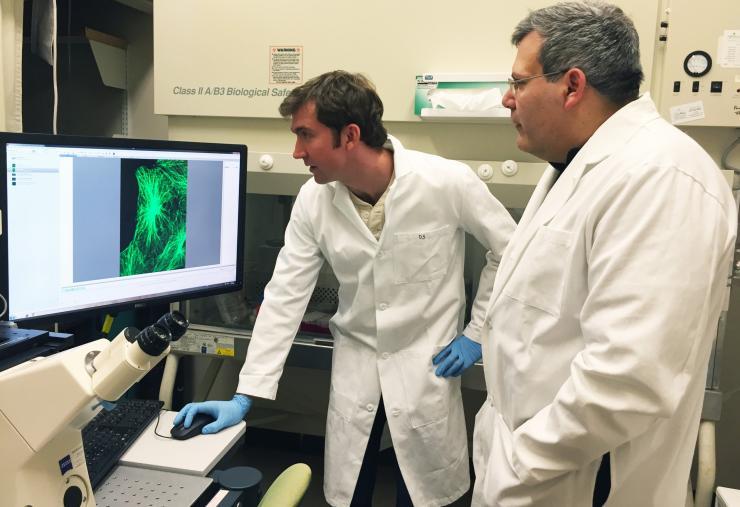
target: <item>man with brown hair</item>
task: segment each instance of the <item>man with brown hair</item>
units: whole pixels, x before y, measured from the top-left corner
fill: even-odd
[[[187,421],[196,411],[209,411],[220,419],[205,433],[240,420],[249,408],[249,395],[274,400],[286,357],[324,261],[330,264],[339,282],[339,305],[330,325],[334,343],[331,389],[326,430],[324,493],[332,506],[371,505],[377,452],[386,420],[397,459],[397,505],[437,506],[452,503],[469,489],[469,463],[459,375],[480,357],[479,333],[498,262],[515,225],[509,214],[467,165],[403,148],[398,140],[388,135],[382,123],[383,106],[371,83],[362,76],[337,70],[317,77],[292,91],[280,107],[281,114],[291,118],[291,131],[297,136],[293,156],[304,161],[313,175],[297,196],[281,250],[256,323],[234,400],[186,406],[178,418]],[[465,304],[463,273],[465,231],[472,234],[488,251],[470,321],[462,334],[461,317]]]

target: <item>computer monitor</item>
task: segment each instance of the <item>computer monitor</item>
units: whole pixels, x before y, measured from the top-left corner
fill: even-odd
[[[6,176],[0,183],[0,208],[2,229],[0,237],[0,291],[8,300],[7,320],[22,321],[114,307],[128,307],[147,302],[170,302],[240,289],[243,282],[243,227],[246,193],[246,167],[247,147],[243,145],[0,133],[0,167],[6,168]]]

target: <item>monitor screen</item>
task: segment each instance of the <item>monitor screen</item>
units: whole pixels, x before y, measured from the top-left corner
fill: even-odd
[[[243,282],[243,226],[246,192],[246,146],[221,144],[20,134],[0,134],[0,156],[6,171],[0,194],[2,221],[0,247],[0,289],[8,302],[8,320],[36,319],[75,312],[156,301],[174,301],[240,289]]]

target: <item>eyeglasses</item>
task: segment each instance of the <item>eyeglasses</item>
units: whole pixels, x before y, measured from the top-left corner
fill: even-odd
[[[563,70],[529,76],[517,79],[510,78],[507,80],[510,92],[515,95],[522,85],[523,84],[533,79],[541,77],[546,77],[565,73],[568,69]]]

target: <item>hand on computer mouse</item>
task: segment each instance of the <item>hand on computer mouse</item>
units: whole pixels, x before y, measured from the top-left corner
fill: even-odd
[[[197,413],[193,418],[189,427],[185,427],[184,422],[173,426],[170,431],[172,438],[179,440],[185,440],[201,434],[204,427],[215,420],[211,415],[204,413]]]
[[[209,424],[205,425],[202,430],[203,434],[217,433],[223,429],[234,425],[243,420],[250,408],[252,403],[251,399],[244,395],[236,394],[231,401],[210,401],[188,404],[178,413],[173,422],[176,427],[179,423],[183,423],[184,428],[189,428],[193,422],[193,418],[198,414],[208,414],[215,420]]]

